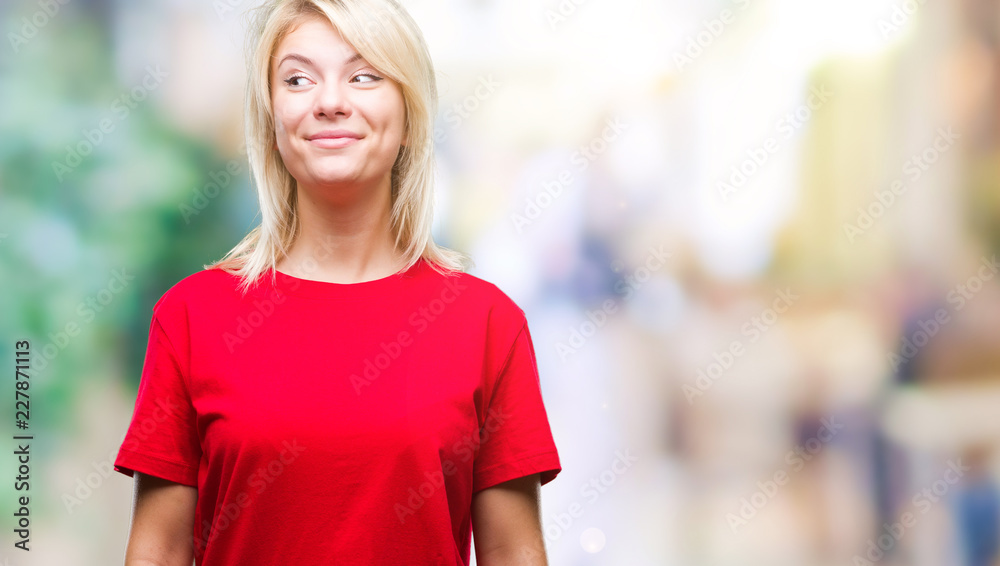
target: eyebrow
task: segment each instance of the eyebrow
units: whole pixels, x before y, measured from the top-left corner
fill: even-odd
[[[296,60],[310,66],[317,67],[314,61],[306,56],[294,53],[290,53],[281,59],[275,68],[279,67],[287,60]],[[343,65],[348,65],[356,61],[363,59],[362,55],[359,53],[355,53],[344,62]]]

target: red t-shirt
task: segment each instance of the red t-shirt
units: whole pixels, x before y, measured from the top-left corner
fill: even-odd
[[[199,488],[193,536],[197,566],[229,566],[237,564],[467,565],[470,559],[472,494],[499,483],[539,472],[543,486],[562,470],[542,399],[533,345],[523,311],[496,286],[464,272],[447,278],[422,259],[406,272],[363,283],[341,284],[301,279],[279,272],[272,287],[269,273],[243,298],[236,288],[238,277],[217,269],[198,271],[175,284],[155,304],[135,409],[113,469],[131,477],[134,470]]]

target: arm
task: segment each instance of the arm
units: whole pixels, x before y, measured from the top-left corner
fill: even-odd
[[[197,488],[134,471],[134,495],[131,522],[125,554],[125,566],[191,566],[194,558],[193,535],[194,519],[197,497]]]
[[[479,566],[548,566],[542,533],[539,502],[539,473],[507,481],[475,493],[472,500],[472,520],[475,543],[476,561]]]

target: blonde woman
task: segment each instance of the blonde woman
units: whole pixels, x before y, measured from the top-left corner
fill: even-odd
[[[432,64],[418,27],[395,0],[272,0],[257,9],[250,33],[246,109],[247,147],[260,202],[262,223],[220,261],[175,283],[154,305],[147,350],[133,416],[114,468],[136,480],[125,565],[257,565],[469,565],[473,529],[478,565],[547,565],[539,514],[539,488],[562,471],[541,395],[532,342],[524,312],[496,286],[464,272],[465,256],[438,246],[431,240],[433,157],[431,135],[437,95]]]

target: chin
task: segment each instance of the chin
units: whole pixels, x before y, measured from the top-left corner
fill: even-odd
[[[320,185],[341,185],[345,184],[358,183],[363,181],[360,177],[352,172],[344,172],[339,171],[335,172],[325,172],[321,174],[317,174],[313,176],[314,182]]]

